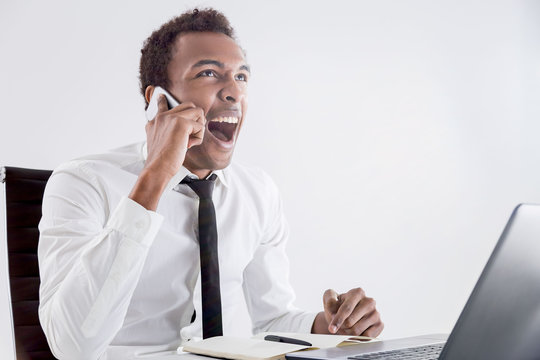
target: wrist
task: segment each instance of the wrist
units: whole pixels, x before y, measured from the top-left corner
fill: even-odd
[[[143,169],[138,178],[131,192],[128,197],[143,206],[148,210],[156,211],[159,201],[159,200],[172,176],[168,176],[166,173],[158,171],[153,171],[149,169]]]
[[[324,312],[319,312],[316,316],[313,323],[311,331],[311,333],[316,334],[331,334],[328,330],[328,323],[326,320]]]

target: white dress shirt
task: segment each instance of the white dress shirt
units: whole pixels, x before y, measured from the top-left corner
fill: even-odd
[[[176,184],[190,172],[184,167],[170,183],[170,190],[165,191],[155,213],[127,198],[144,165],[146,154],[146,144],[139,143],[108,152],[71,161],[56,169],[47,184],[44,196],[38,253],[41,279],[39,317],[53,354],[60,359],[103,359],[110,346],[143,345],[165,345],[172,348],[201,335],[200,270],[198,240],[198,197],[188,186]],[[214,172],[217,176],[213,197],[217,218],[219,262],[224,335],[228,333],[238,305],[244,295],[252,322],[252,332],[275,331],[310,332],[316,314],[302,311],[293,306],[294,294],[288,279],[288,260],[285,253],[288,231],[277,187],[262,170],[232,164],[226,169]],[[197,310],[196,322],[190,323],[195,306]]]

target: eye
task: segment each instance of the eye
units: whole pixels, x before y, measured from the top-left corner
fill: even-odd
[[[198,74],[198,77],[217,77],[217,74],[212,70],[205,70]]]
[[[248,78],[246,74],[241,73],[237,75],[236,76],[236,80],[242,81],[246,81],[247,83]]]

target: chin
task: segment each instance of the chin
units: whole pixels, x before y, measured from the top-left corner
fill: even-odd
[[[185,167],[192,171],[195,170],[220,170],[225,168],[231,163],[232,159],[232,151],[225,153],[209,154],[198,149],[194,147],[195,148],[190,149],[186,155],[186,159],[184,163]]]
[[[219,161],[215,161],[209,162],[209,163],[211,167],[208,167],[209,169],[214,170],[221,170],[229,166],[230,163],[232,159],[230,158],[226,159],[228,160]]]

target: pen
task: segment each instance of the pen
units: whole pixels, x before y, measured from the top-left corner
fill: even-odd
[[[302,340],[291,338],[281,336],[273,335],[268,335],[264,337],[264,340],[278,342],[308,346],[312,346],[312,344],[308,342]]]

